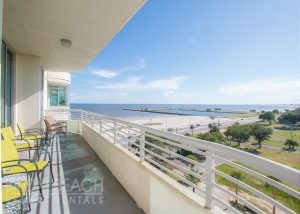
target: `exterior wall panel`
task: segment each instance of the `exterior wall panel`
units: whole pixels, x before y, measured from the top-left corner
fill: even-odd
[[[138,157],[137,157],[120,146],[109,141],[96,132],[91,128],[83,123],[82,126],[82,136],[98,155],[99,157],[111,171],[113,174],[145,213],[154,214],[168,213],[177,214],[185,214],[183,213],[195,214],[210,213],[208,209],[200,202],[201,198],[191,193],[171,178],[156,169],[155,169],[147,164],[140,163]]]
[[[16,56],[16,109],[15,115],[16,123],[20,122],[24,124],[25,128],[40,127],[41,110],[42,88],[42,79],[43,77],[41,67],[41,59],[40,57],[21,54],[17,53]]]

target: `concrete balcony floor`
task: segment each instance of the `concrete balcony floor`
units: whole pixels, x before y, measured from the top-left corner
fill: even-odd
[[[74,134],[68,134],[65,143],[63,135],[60,138],[60,143],[54,143],[51,150],[49,146],[47,150],[53,153],[53,169],[55,181],[52,185],[50,181],[49,170],[45,169],[42,179],[43,185],[44,201],[40,202],[36,180],[31,187],[31,198],[30,196],[32,211],[29,213],[53,213],[57,214],[61,213],[82,214],[105,213],[116,214],[118,213],[139,214],[144,212],[137,206],[135,202],[96,154],[80,135]]]
[[[73,134],[68,134],[66,143],[61,143],[62,161],[67,192],[70,212],[71,214],[94,213],[121,213],[136,214],[143,213],[141,209],[137,206],[135,202],[113,175],[92,149],[84,140],[81,136]],[[83,185],[82,187],[77,187],[79,186],[76,184]]]

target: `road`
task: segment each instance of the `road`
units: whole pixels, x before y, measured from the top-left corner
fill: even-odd
[[[258,121],[260,120],[256,117],[253,117],[249,118],[241,118],[234,120],[224,122],[220,122],[220,126],[221,130],[222,128],[230,126],[236,123],[243,124],[253,123],[254,122]],[[191,133],[191,131],[189,127],[175,128],[170,127],[168,128],[170,132],[175,133],[182,135],[186,134],[187,133]],[[209,131],[208,124],[198,124],[201,126],[196,126],[193,131],[193,133],[202,133],[207,132]]]

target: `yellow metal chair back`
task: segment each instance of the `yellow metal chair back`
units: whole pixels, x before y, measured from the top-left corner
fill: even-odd
[[[1,143],[1,158],[2,166],[8,166],[12,165],[17,164],[19,159],[20,159],[19,155],[16,149],[13,141],[9,140],[2,140]],[[12,162],[7,162],[10,161]],[[15,161],[12,161],[13,160]]]
[[[3,203],[18,199],[22,197],[26,196],[26,193],[28,189],[28,182],[23,182],[13,185],[3,185],[2,190],[2,203]],[[17,186],[22,190],[20,193],[20,190],[15,186]],[[22,211],[21,213],[23,213]]]
[[[13,140],[15,139],[15,135],[12,128],[10,126],[8,127],[2,128],[1,131],[2,136],[4,140]]]
[[[22,123],[18,123],[17,126],[19,130],[21,135],[25,133],[25,129]]]

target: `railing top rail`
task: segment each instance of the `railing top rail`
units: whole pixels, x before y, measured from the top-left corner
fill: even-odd
[[[200,149],[208,151],[215,153],[219,156],[225,157],[236,161],[241,162],[262,172],[268,175],[270,175],[297,187],[300,188],[300,171],[290,167],[259,156],[224,145],[198,139],[180,135],[160,130],[155,129],[142,125],[137,124],[124,120],[87,111],[78,109],[72,109],[69,111],[74,111],[81,112],[89,114],[114,122],[120,123],[127,126],[145,131],[155,135],[169,139],[183,144],[188,145],[195,149]]]

